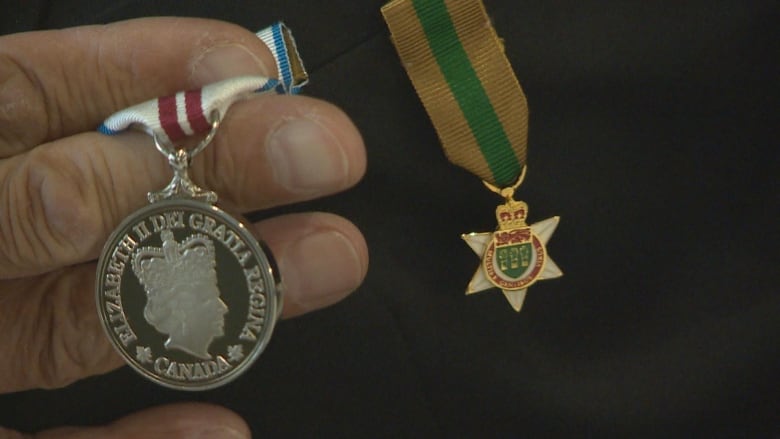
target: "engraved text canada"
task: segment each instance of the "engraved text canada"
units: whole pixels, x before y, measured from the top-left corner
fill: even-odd
[[[244,226],[214,206],[189,200],[168,200],[151,204],[127,218],[108,240],[99,264],[96,288],[97,306],[106,331],[115,346],[135,370],[159,384],[179,389],[200,390],[219,386],[237,377],[256,359],[269,340],[281,303],[275,266],[258,242]]]

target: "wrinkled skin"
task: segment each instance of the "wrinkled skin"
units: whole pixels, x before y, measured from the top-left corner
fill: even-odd
[[[209,20],[167,18],[136,20],[108,25],[11,35],[0,38],[0,333],[0,392],[62,387],[87,376],[105,373],[123,364],[102,332],[93,302],[95,261],[108,234],[124,217],[145,204],[145,193],[165,187],[172,174],[146,134],[128,133],[108,138],[93,131],[107,115],[136,103],[240,74],[276,75],[272,55],[251,32],[229,24]],[[231,212],[246,212],[335,193],[356,184],[365,171],[365,151],[360,135],[345,113],[325,102],[301,96],[263,96],[238,103],[228,112],[213,144],[194,160],[190,174],[197,183],[219,193],[221,205]],[[343,218],[323,213],[303,213],[274,218],[253,224],[254,231],[268,243],[279,264],[286,288],[284,319],[334,304],[359,286],[367,272],[368,256],[365,241],[356,227]],[[67,427],[37,434],[44,438],[113,437],[248,437],[249,431],[244,421],[227,409],[201,404],[180,404],[141,411],[103,427]],[[16,437],[19,433],[0,429],[0,437]]]

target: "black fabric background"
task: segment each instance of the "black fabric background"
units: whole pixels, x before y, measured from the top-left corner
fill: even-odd
[[[282,212],[316,209],[338,213],[354,221],[364,232],[371,251],[371,269],[362,288],[338,306],[280,324],[267,351],[245,377],[222,389],[196,394],[169,391],[146,382],[127,368],[55,391],[36,391],[0,396],[0,425],[31,431],[64,424],[101,424],[138,409],[174,401],[211,401],[233,409],[247,419],[256,437],[774,437],[780,436],[780,318],[777,217],[780,212],[777,112],[778,8],[776,2],[725,0],[677,2],[484,1],[526,92],[531,110],[529,175],[518,196],[529,203],[532,222],[557,214],[563,219],[547,248],[566,276],[531,287],[522,312],[516,315],[496,289],[467,297],[462,294],[479,261],[458,235],[495,228],[493,211],[499,200],[470,175],[448,163],[390,43],[377,0],[186,2],[74,0],[7,2],[0,20],[2,33],[104,22],[150,15],[184,15],[224,19],[255,30],[281,18],[293,29],[313,81],[305,93],[335,102],[349,113],[365,136],[370,170],[356,189],[321,201],[255,214],[255,219]]]

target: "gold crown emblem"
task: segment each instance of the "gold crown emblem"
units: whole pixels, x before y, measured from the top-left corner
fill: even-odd
[[[500,205],[496,208],[496,216],[500,230],[504,230],[524,227],[527,225],[525,221],[527,215],[528,207],[526,203],[522,201],[517,201],[510,199],[504,204]]]
[[[210,239],[204,235],[198,234],[191,235],[180,243],[175,240],[173,234],[169,229],[161,231],[162,247],[146,247],[138,249],[132,260],[132,269],[136,276],[144,287],[150,299],[160,296],[167,296],[182,286],[201,285],[206,284],[217,285],[216,268],[214,245]]]

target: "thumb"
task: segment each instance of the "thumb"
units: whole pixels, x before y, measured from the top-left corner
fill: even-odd
[[[32,436],[38,439],[84,439],[97,437],[115,439],[143,438],[148,439],[176,438],[187,439],[191,438],[242,439],[251,437],[247,424],[236,414],[226,409],[217,406],[195,403],[185,403],[156,407],[132,414],[105,426],[93,427],[65,427],[41,432]],[[18,433],[0,428],[0,438],[18,438],[25,437]]]

